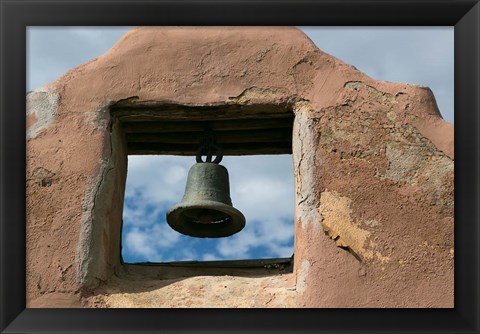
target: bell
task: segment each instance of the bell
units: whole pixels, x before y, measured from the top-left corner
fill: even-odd
[[[193,237],[206,238],[217,238],[230,236],[242,230],[245,225],[245,217],[241,212],[233,207],[230,196],[228,171],[225,167],[213,162],[198,162],[191,167],[189,172],[184,195],[181,202],[170,208],[167,213],[167,222],[172,228],[180,233]]]

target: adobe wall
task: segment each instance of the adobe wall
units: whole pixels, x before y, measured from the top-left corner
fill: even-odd
[[[377,81],[318,49],[302,32],[294,28],[171,28],[149,27],[130,30],[108,53],[70,71],[53,83],[27,94],[27,307],[199,307],[211,306],[242,307],[453,307],[454,256],[453,233],[453,181],[454,173],[453,126],[441,119],[432,92],[426,87]],[[120,264],[119,243],[126,169],[126,144],[121,125],[110,116],[109,107],[125,98],[136,102],[175,103],[181,105],[256,104],[289,104],[295,114],[293,142],[295,188],[295,258],[293,273],[280,275],[213,276],[179,273],[176,278],[164,271],[151,273],[151,269],[134,270]]]

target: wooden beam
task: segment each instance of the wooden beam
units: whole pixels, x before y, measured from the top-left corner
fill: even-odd
[[[179,121],[205,121],[228,120],[251,119],[270,119],[291,117],[291,113],[257,113],[229,112],[216,113],[218,112],[205,113],[200,111],[192,111],[190,112],[180,111],[174,114],[149,112],[139,112],[135,112],[127,113],[127,112],[115,115],[122,123],[129,122],[147,122],[170,121],[174,120]]]
[[[230,120],[195,121],[170,121],[166,120],[162,121],[153,121],[141,122],[137,121],[133,122],[123,122],[122,125],[125,133],[157,133],[162,132],[166,133],[183,131],[184,132],[188,131],[193,132],[202,132],[206,129],[210,129],[216,132],[221,131],[244,130],[273,129],[293,128],[293,115],[288,115],[288,117],[269,119],[252,119]]]
[[[292,113],[291,108],[291,104],[287,102],[275,104],[233,104],[225,103],[214,105],[183,105],[172,103],[160,103],[156,102],[150,103],[131,103],[117,103],[109,108],[112,114],[113,115],[120,116],[130,114],[144,113],[165,115],[171,118],[176,118],[177,115],[182,114],[193,114],[197,113],[206,114],[213,113],[222,114],[231,112],[234,113],[250,114],[261,113]]]
[[[227,104],[203,106],[181,105],[170,103],[143,102],[139,103],[128,100],[116,104],[110,108],[112,116],[120,120],[126,134],[128,154],[135,155],[145,154],[162,155],[181,155],[194,156],[206,129],[214,131],[215,140],[221,147],[225,155],[287,154],[291,154],[292,131],[294,115],[288,103],[272,104],[255,104],[249,105]]]
[[[186,106],[170,104],[163,105],[141,106],[112,106],[110,109],[112,116],[116,117],[123,122],[150,121],[171,120],[193,120],[200,121],[225,120],[279,118],[293,117],[293,113],[291,109],[287,104],[279,105],[262,104],[248,105],[229,105],[229,104],[214,106]]]
[[[291,141],[292,135],[292,129],[274,129],[262,130],[240,131],[216,132],[214,136],[216,143],[222,146],[228,143],[255,143],[286,142]],[[180,144],[191,144],[195,147],[200,144],[203,136],[203,132],[176,132],[174,133],[160,133],[156,134],[148,133],[131,133],[127,134],[127,143],[145,143]]]
[[[256,268],[279,269],[283,269],[292,265],[294,260],[291,258],[272,258],[270,259],[261,259],[239,260],[229,260],[207,261],[190,261],[168,262],[152,262],[130,263],[127,265],[148,266],[178,267],[191,267],[214,268]]]
[[[222,151],[225,156],[232,155],[238,156],[239,155],[247,155],[292,154],[291,141],[286,142],[268,143],[253,143],[247,144],[243,143],[227,144],[222,145]],[[194,156],[196,155],[196,147],[189,144],[170,144],[148,143],[127,143],[127,151],[129,155],[171,155]]]

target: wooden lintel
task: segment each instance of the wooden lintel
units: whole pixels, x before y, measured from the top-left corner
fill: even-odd
[[[162,121],[142,121],[124,122],[122,123],[125,133],[166,133],[183,131],[181,132],[202,132],[207,129],[217,132],[222,131],[247,130],[272,129],[292,128],[293,120],[293,115],[289,115],[290,117],[258,119],[223,120],[199,121],[183,120],[185,121],[170,121],[166,120]]]
[[[260,104],[248,105],[230,104],[203,106],[187,106],[168,103],[163,104],[147,103],[143,105],[135,102],[126,101],[111,107],[111,115],[120,121],[126,135],[128,154],[135,155],[178,155],[195,156],[197,148],[201,141],[205,130],[213,130],[216,143],[220,145],[224,155],[292,154],[292,132],[294,115],[288,103],[280,104]]]
[[[293,118],[293,113],[288,110],[289,109],[272,111],[273,110],[259,110],[255,111],[251,110],[245,111],[240,109],[234,110],[200,110],[196,109],[186,110],[181,109],[168,111],[162,110],[137,110],[133,111],[127,110],[119,110],[112,114],[122,122],[142,122],[165,121],[170,121],[174,120],[179,121],[206,121],[229,120],[256,119]]]
[[[193,267],[216,268],[256,268],[279,269],[283,269],[286,267],[291,266],[293,262],[293,258],[271,258],[269,259],[260,259],[238,260],[228,260],[206,261],[190,261],[168,262],[148,262],[129,264],[127,265],[148,266],[180,267]]]
[[[214,133],[215,142],[220,145],[231,143],[264,143],[285,142],[291,140],[292,134],[292,129],[272,129],[262,130],[240,131],[218,132]],[[203,132],[179,132],[172,133],[127,133],[127,143],[151,143],[174,144],[191,144],[195,146],[200,144],[203,136]]]
[[[196,155],[196,147],[188,144],[169,144],[147,143],[127,143],[127,150],[129,155],[171,155],[194,156]],[[224,155],[239,155],[282,154],[292,154],[291,142],[279,142],[277,143],[262,143],[240,144],[226,144],[222,145],[222,150]]]

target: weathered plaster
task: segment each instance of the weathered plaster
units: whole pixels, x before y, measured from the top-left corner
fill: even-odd
[[[59,94],[53,93],[46,90],[42,91],[39,90],[35,91],[27,92],[26,101],[27,127],[26,135],[28,139],[36,137],[42,129],[46,128],[52,121],[57,112]]]
[[[84,287],[95,287],[101,282],[107,280],[114,267],[119,265],[120,253],[121,224],[123,208],[124,188],[127,170],[127,157],[125,136],[122,130],[120,122],[111,119],[108,105],[104,110],[99,112],[106,118],[102,122],[104,127],[108,129],[109,134],[105,140],[104,155],[100,161],[100,171],[97,176],[88,186],[83,205],[84,211],[81,222],[81,228],[76,257],[78,278],[80,285]]]
[[[27,95],[27,307],[69,307],[80,304],[86,307],[282,307],[453,307],[453,225],[453,179],[454,175],[453,126],[442,120],[430,89],[413,85],[381,82],[368,77],[351,66],[321,51],[299,30],[292,28],[262,27],[142,27],[130,31],[107,53],[67,73],[51,84]],[[225,276],[211,275],[185,276],[186,272],[172,270],[167,276],[149,277],[145,268],[127,268],[120,263],[119,244],[126,166],[125,138],[120,126],[110,114],[109,106],[125,98],[134,103],[169,103],[192,106],[269,104],[289,107],[295,114],[292,143],[295,186],[295,253],[293,273],[260,277],[252,273],[241,276],[226,271]]]
[[[316,188],[315,161],[315,151],[311,149],[316,146],[314,133],[318,119],[314,117],[314,112],[308,102],[303,101],[295,104],[294,108],[295,118],[293,129],[292,151],[293,155],[295,190],[295,214],[296,220],[300,220],[303,229],[308,222],[320,222],[322,218],[318,211],[310,209],[318,206],[318,191]]]
[[[120,274],[114,277],[101,289],[99,294],[87,300],[87,305],[91,307],[130,308],[167,308],[184,307],[207,308],[260,308],[269,307],[282,308],[295,307],[295,287],[290,281],[291,274],[283,275],[259,276],[252,273],[250,276],[226,275],[213,276],[205,275],[161,279],[148,277],[139,278],[137,274],[133,276],[126,274]]]

